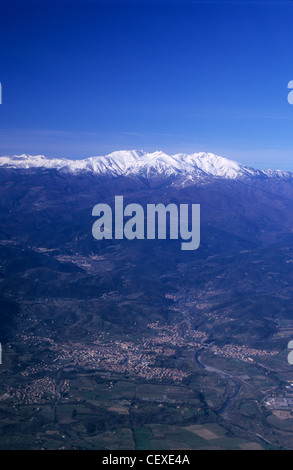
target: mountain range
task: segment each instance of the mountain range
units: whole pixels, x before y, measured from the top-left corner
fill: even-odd
[[[210,176],[231,179],[256,177],[261,178],[270,178],[293,179],[293,173],[279,170],[258,170],[238,163],[232,160],[210,153],[202,152],[190,154],[180,153],[173,155],[169,155],[161,151],[150,153],[140,150],[123,150],[113,152],[105,156],[95,156],[84,159],[75,160],[60,158],[47,158],[42,155],[35,156],[25,155],[4,156],[0,157],[0,167],[19,169],[55,169],[59,171],[75,174],[82,173],[91,173],[96,175],[116,177],[119,176],[141,176],[149,178],[155,176],[179,177],[179,176],[191,179],[205,178]]]
[[[292,381],[292,368],[287,361],[287,345],[293,334],[292,306],[293,292],[293,173],[269,170],[257,170],[210,153],[168,155],[162,152],[149,153],[133,150],[80,160],[58,159],[25,155],[0,157],[0,341],[4,347],[0,386],[0,408],[5,424],[0,448],[6,447],[7,439],[18,438],[10,444],[30,448],[60,448],[65,444],[56,440],[65,435],[67,448],[79,448],[82,436],[87,446],[104,446],[103,435],[115,440],[120,428],[149,431],[151,425],[168,434],[177,422],[176,434],[186,434],[187,426],[224,424],[231,435],[260,440],[259,435],[275,445],[293,448],[292,432],[288,436],[289,420],[279,420],[264,406],[264,398],[270,399],[271,391],[283,397]],[[143,208],[150,203],[200,204],[200,246],[196,251],[182,251],[179,240],[94,239],[92,210],[97,203],[105,203],[114,208],[116,195],[124,196],[124,204],[139,203]],[[50,384],[71,384],[58,399],[53,395],[44,401]],[[194,447],[194,433],[188,445]],[[202,363],[214,368],[204,370]],[[221,375],[214,372],[218,370],[227,371]]]

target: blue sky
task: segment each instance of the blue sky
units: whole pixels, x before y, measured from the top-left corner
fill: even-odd
[[[120,149],[164,150],[168,153],[210,151],[258,168],[279,168],[293,170],[293,106],[287,103],[288,82],[293,79],[293,1],[225,1],[221,0],[207,1],[106,1],[13,2],[0,2],[1,23],[0,36],[0,80],[3,90],[3,102],[0,106],[0,154],[43,154],[50,157],[85,158],[91,155],[101,155]]]

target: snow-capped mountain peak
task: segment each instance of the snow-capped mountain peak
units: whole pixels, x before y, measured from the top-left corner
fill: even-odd
[[[229,159],[210,153],[202,152],[190,154],[180,153],[172,155],[168,155],[162,151],[158,151],[150,153],[140,150],[122,150],[120,151],[115,151],[105,156],[94,156],[84,159],[73,160],[62,158],[47,158],[42,155],[30,156],[32,155],[24,155],[4,156],[0,157],[0,167],[10,168],[31,169],[35,168],[46,169],[55,169],[59,171],[72,173],[87,172],[111,177],[138,175],[146,177],[158,176],[174,176],[205,177],[210,176],[230,179],[257,176],[285,178],[292,177],[291,173],[274,170],[262,171],[247,167]]]

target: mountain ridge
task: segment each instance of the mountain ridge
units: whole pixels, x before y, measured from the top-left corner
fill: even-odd
[[[259,178],[270,178],[293,179],[293,172],[278,170],[259,170],[241,164],[237,162],[215,154],[207,152],[200,152],[191,154],[179,153],[170,156],[162,151],[151,152],[146,152],[142,150],[122,150],[113,152],[104,156],[93,156],[85,159],[75,160],[60,158],[49,158],[42,155],[26,155],[0,156],[0,168],[27,169],[54,169],[58,171],[76,174],[81,172],[92,173],[97,175],[114,177],[121,176],[142,176],[151,178],[159,175],[165,177],[176,176],[194,177],[198,178],[203,177],[217,177],[229,179],[248,178],[258,177]]]

